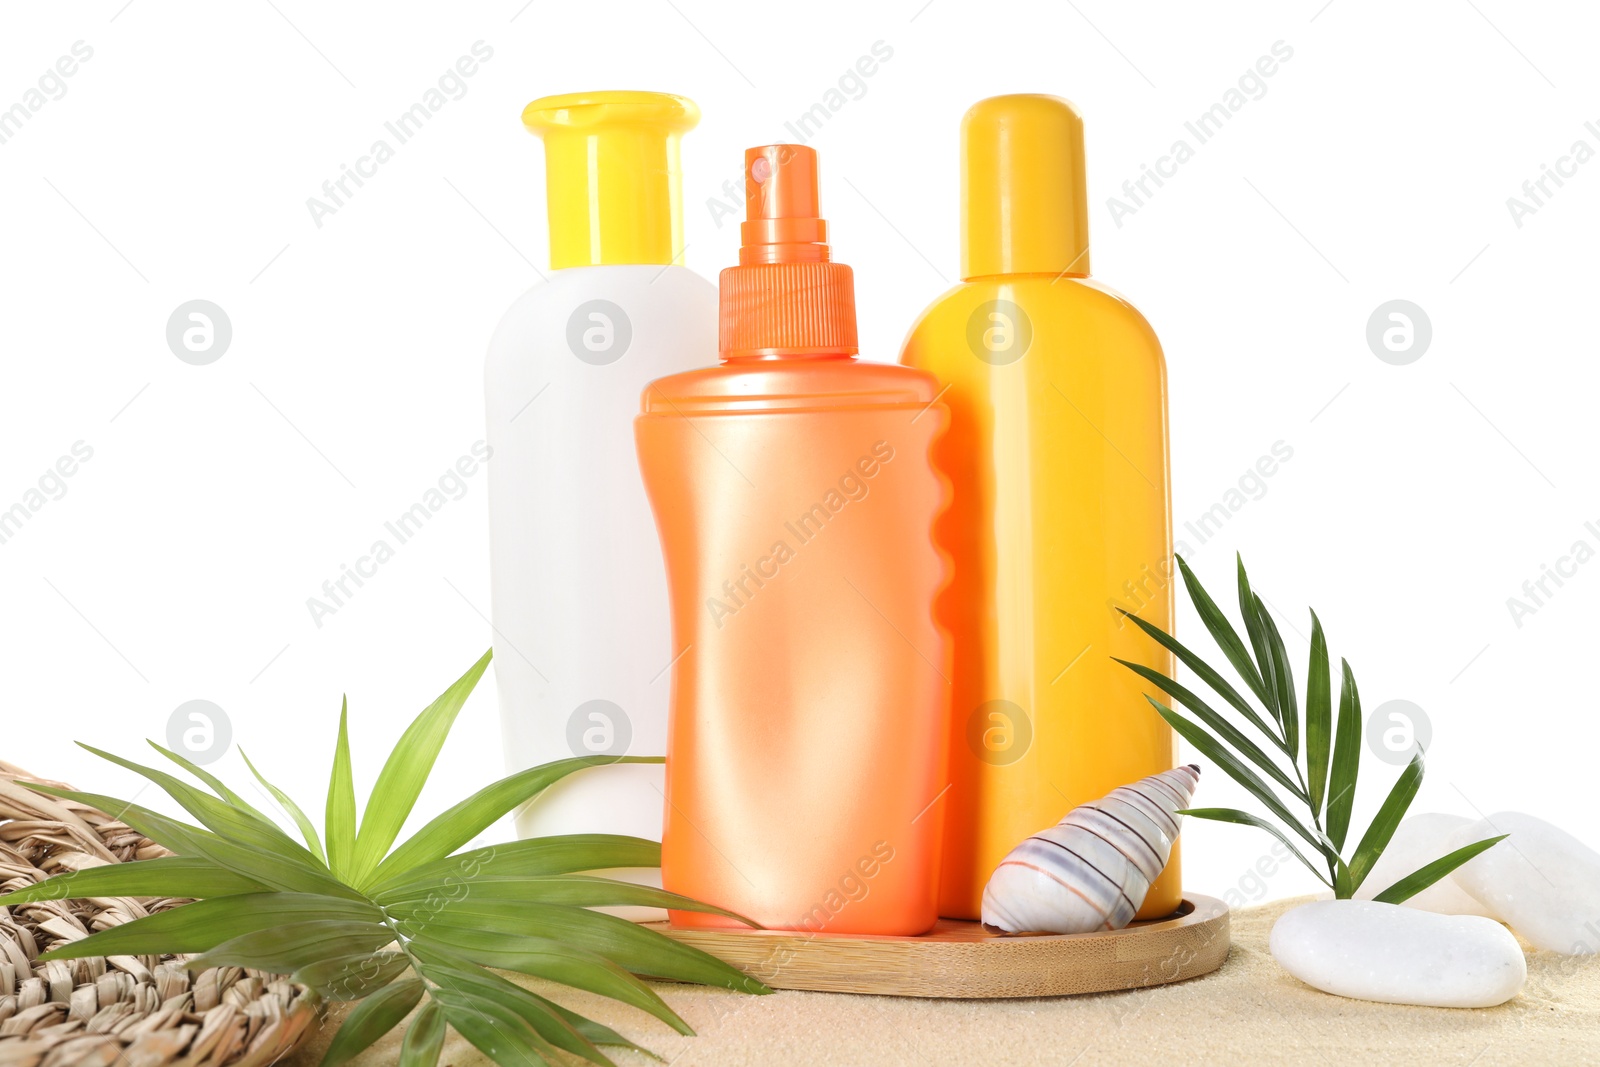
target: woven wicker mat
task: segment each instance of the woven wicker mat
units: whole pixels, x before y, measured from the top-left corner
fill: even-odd
[[[0,909],[0,1067],[225,1067],[255,1067],[278,1061],[304,1037],[316,1019],[316,997],[283,977],[229,967],[210,968],[193,975],[182,967],[184,956],[112,956],[40,963],[37,957],[57,945],[183,903],[177,900],[108,898],[41,902]],[[106,814],[80,804],[35,793],[18,783],[42,780],[0,760],[0,891],[11,891],[64,871],[166,855],[167,851]]]

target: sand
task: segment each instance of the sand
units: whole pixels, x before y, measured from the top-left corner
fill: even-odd
[[[1049,999],[967,1001],[877,997],[783,991],[762,998],[664,982],[655,988],[698,1032],[685,1038],[637,1010],[523,978],[522,983],[617,1029],[676,1067],[944,1064],[1142,1064],[1276,1064],[1285,1062],[1492,1065],[1524,1063],[1600,1063],[1600,957],[1573,958],[1529,951],[1529,978],[1522,995],[1497,1008],[1468,1010],[1404,1007],[1344,999],[1320,993],[1290,977],[1270,958],[1266,941],[1272,922],[1298,899],[1235,912],[1232,953],[1219,972],[1184,983],[1124,993]],[[460,1067],[491,1062],[452,1033],[440,1062]],[[397,1061],[401,1032],[398,1028],[355,1062],[365,1067]],[[296,1064],[316,1065],[336,1020],[297,1055]],[[642,1067],[655,1062],[638,1053],[615,1052],[617,1064]]]

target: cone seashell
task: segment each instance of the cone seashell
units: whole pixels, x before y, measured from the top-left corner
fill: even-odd
[[[1102,799],[1074,808],[1057,825],[1029,837],[1010,852],[991,875],[982,898],[982,922],[1008,932],[1078,933],[1120,929],[1132,921],[1151,885],[1166,864],[1179,831],[1178,810],[1187,807],[1199,778],[1200,767],[1190,764],[1119,787]]]

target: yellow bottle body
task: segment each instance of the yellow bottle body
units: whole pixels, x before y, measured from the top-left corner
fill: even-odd
[[[938,619],[954,637],[949,789],[939,912],[947,918],[977,919],[987,877],[1012,847],[1076,807],[1122,785],[1175,766],[1176,738],[1141,695],[1149,689],[1113,656],[1172,673],[1171,656],[1117,614],[1119,605],[1169,632],[1173,627],[1165,363],[1159,343],[1143,317],[1121,297],[1088,277],[1044,273],[983,276],[959,284],[929,308],[909,333],[901,362],[931,372],[946,384],[951,428],[936,446],[935,461],[953,482],[953,504],[935,525],[938,543],[954,560],[954,577],[937,604]],[[1177,850],[1140,909],[1141,918],[1170,914],[1182,900]]]

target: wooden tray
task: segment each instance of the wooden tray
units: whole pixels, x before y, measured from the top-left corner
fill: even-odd
[[[985,930],[979,923],[941,920],[931,932],[918,938],[737,929],[724,930],[674,929],[664,922],[647,925],[681,942],[710,952],[775,988],[784,989],[940,998],[1002,998],[1068,995],[1143,988],[1192,978],[1215,971],[1227,957],[1231,945],[1228,907],[1215,898],[1191,894],[1171,918],[1134,924],[1123,930],[1082,934],[1003,936]]]

